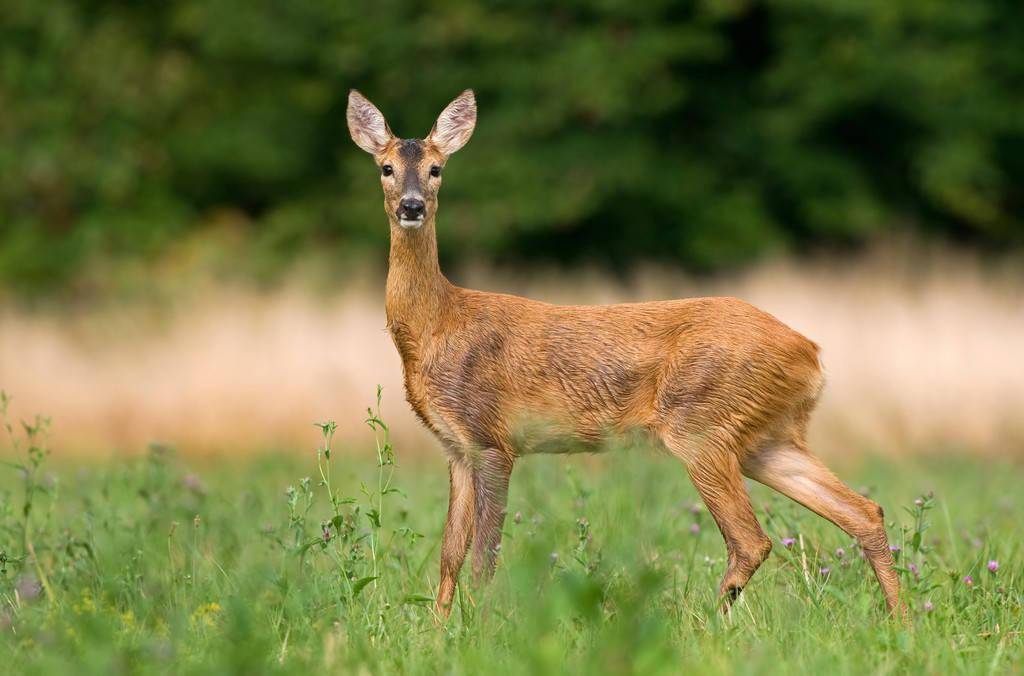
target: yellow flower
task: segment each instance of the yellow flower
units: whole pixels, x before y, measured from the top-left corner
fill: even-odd
[[[191,616],[190,621],[193,628],[211,628],[215,626],[217,618],[221,610],[221,606],[217,603],[213,602],[198,606]]]
[[[125,634],[129,633],[135,629],[135,616],[133,611],[130,609],[120,613],[121,627],[121,633]]]
[[[73,605],[73,611],[77,614],[92,614],[96,612],[96,604],[89,590],[87,589],[83,589],[80,596],[80,600]]]

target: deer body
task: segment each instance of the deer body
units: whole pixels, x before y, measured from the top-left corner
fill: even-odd
[[[755,435],[772,423],[779,425],[813,403],[821,382],[816,346],[766,313],[733,298],[712,298],[603,306],[557,306],[508,295],[486,293],[447,286],[443,310],[434,317],[407,318],[389,313],[389,330],[402,357],[408,399],[421,420],[457,452],[471,447],[498,446],[520,455],[535,451],[529,441],[544,443],[543,433],[592,446],[609,436],[641,429],[657,435],[672,425],[726,426],[734,432]]]
[[[397,140],[376,108],[354,90],[349,100],[348,125],[357,144],[372,153],[380,166],[392,236],[386,299],[388,329],[402,359],[408,401],[424,424],[439,438],[448,453],[450,480],[449,510],[442,545],[437,611],[447,616],[462,563],[471,545],[474,577],[485,581],[493,572],[504,519],[509,478],[517,457],[528,453],[599,449],[605,439],[638,431],[654,438],[682,461],[725,539],[729,561],[720,589],[728,607],[772,548],[753,512],[742,478],[743,474],[786,494],[857,537],[874,569],[890,611],[898,608],[898,584],[879,506],[847,488],[808,451],[805,439],[807,422],[823,383],[817,345],[771,316],[735,298],[707,298],[602,306],[559,306],[508,295],[461,289],[442,276],[438,263],[435,225],[436,199],[443,162],[469,139],[476,117],[475,101],[468,90],[447,107],[426,140]]]

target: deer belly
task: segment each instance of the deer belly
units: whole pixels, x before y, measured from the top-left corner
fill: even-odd
[[[569,415],[554,416],[549,408],[545,414],[542,409],[538,411],[527,411],[515,417],[510,436],[512,445],[518,455],[539,454],[566,454],[599,452],[616,445],[615,440],[622,436],[621,430],[612,424],[599,424]]]

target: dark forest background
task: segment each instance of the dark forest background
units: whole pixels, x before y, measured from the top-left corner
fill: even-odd
[[[887,234],[907,232],[999,252],[1024,245],[1024,4],[1014,0],[796,0],[705,2],[591,0],[557,3],[384,0],[368,3],[307,0],[171,0],[165,1],[3,0],[0,15],[0,283],[16,292],[35,293],[71,287],[87,268],[154,262],[198,241],[225,250],[226,266],[271,279],[312,251],[345,262],[385,256],[387,231],[375,168],[347,136],[344,112],[348,88],[357,87],[381,108],[398,135],[423,137],[446,102],[467,86],[476,89],[481,115],[474,139],[448,166],[439,219],[440,246],[447,264],[475,261],[516,264],[596,262],[622,268],[640,260],[663,260],[695,273],[730,269],[778,252],[855,248]]]

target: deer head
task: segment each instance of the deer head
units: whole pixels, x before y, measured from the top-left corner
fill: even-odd
[[[442,111],[429,135],[424,139],[399,139],[392,133],[381,112],[367,99],[356,90],[350,92],[347,111],[347,120],[350,134],[357,145],[373,156],[380,169],[386,212],[392,225],[407,230],[419,229],[424,223],[432,221],[436,213],[442,170],[449,156],[464,146],[472,134],[476,121],[476,105],[473,91],[466,89]]]

